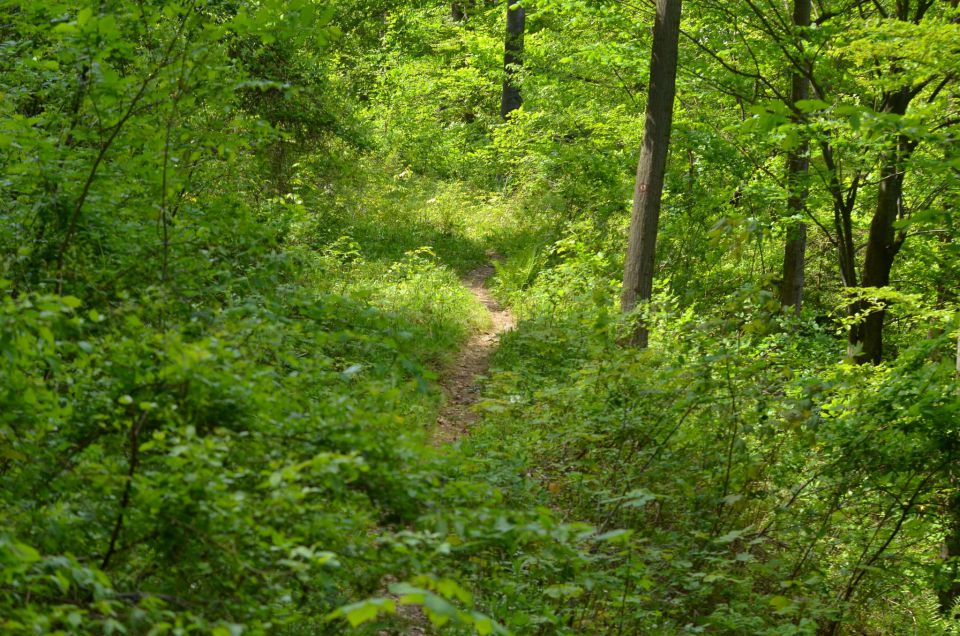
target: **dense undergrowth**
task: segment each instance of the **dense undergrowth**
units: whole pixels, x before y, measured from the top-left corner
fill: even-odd
[[[868,369],[843,361],[843,337],[806,316],[799,320],[782,316],[767,291],[743,289],[714,315],[683,309],[664,291],[652,318],[658,342],[642,353],[619,344],[625,328],[607,293],[587,292],[614,285],[615,268],[606,267],[596,248],[570,238],[552,247],[564,256],[523,291],[503,287],[525,317],[499,350],[498,372],[488,386],[485,421],[468,443],[481,460],[476,469],[522,501],[547,503],[567,518],[588,522],[617,547],[552,590],[564,601],[556,611],[570,633],[613,633],[638,629],[655,633],[706,632],[768,634],[814,633],[835,622],[860,625],[868,633],[953,633],[938,611],[935,594],[942,518],[933,512],[948,504],[949,473],[942,469],[956,460],[954,437],[959,416],[953,360],[930,364],[930,353],[946,343],[931,339],[903,352],[895,365]],[[502,281],[515,280],[530,264],[524,259],[504,267]],[[532,475],[534,488],[516,475]]]
[[[550,2],[531,12],[522,82],[526,105],[504,122],[497,117],[503,7],[471,3],[469,21],[454,20],[447,5],[326,4],[307,0],[96,2],[5,3],[0,48],[0,632],[15,634],[288,634],[473,633],[558,634],[951,634],[958,624],[937,606],[957,581],[957,558],[940,558],[941,544],[960,535],[957,471],[960,413],[955,367],[956,311],[956,170],[921,147],[916,183],[948,176],[917,222],[897,267],[885,364],[858,366],[847,355],[848,295],[833,273],[831,241],[811,233],[805,310],[797,317],[778,306],[773,258],[785,234],[776,147],[798,131],[716,88],[726,78],[700,58],[690,59],[676,122],[659,249],[657,296],[640,314],[620,315],[617,302],[634,158],[644,121],[636,79],[646,73],[646,36],[629,6]],[[436,379],[468,337],[490,319],[459,278],[489,260],[498,261],[493,290],[520,320],[504,338],[484,385],[477,427],[456,444],[437,447],[431,433],[442,398]],[[864,141],[825,108],[819,124],[864,153],[890,118],[864,116]],[[711,3],[701,3],[687,25],[707,43],[714,37]],[[641,316],[653,327],[649,350],[625,347],[624,336]],[[827,218],[829,197],[812,187],[811,211]]]

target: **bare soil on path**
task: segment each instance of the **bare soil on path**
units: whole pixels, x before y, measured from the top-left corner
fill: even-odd
[[[492,355],[498,344],[500,335],[514,327],[516,320],[509,310],[501,308],[486,287],[486,283],[495,271],[491,263],[471,271],[463,280],[463,284],[484,305],[491,315],[490,327],[471,336],[459,353],[457,359],[441,371],[439,382],[447,399],[438,416],[433,438],[436,445],[454,443],[468,433],[470,427],[478,418],[478,414],[471,409],[480,396],[479,380],[488,372]],[[425,636],[434,632],[421,609],[414,605],[402,605],[397,607],[397,615],[403,623],[402,631],[387,630],[378,632],[380,636]]]
[[[486,288],[486,282],[494,272],[494,266],[488,263],[474,270],[464,278],[463,283],[486,308],[491,316],[491,326],[484,331],[472,335],[459,354],[455,362],[441,371],[440,383],[447,400],[438,415],[434,438],[437,444],[457,442],[478,418],[478,414],[472,408],[479,398],[480,392],[479,380],[488,373],[492,355],[498,344],[500,335],[514,327],[516,321],[510,311],[501,307]]]

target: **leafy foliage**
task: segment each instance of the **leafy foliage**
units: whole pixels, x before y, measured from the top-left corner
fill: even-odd
[[[817,3],[814,28],[795,28],[781,6],[689,0],[653,302],[624,317],[616,307],[633,167],[644,124],[643,89],[649,61],[649,8],[620,3],[555,0],[527,5],[521,108],[504,123],[497,114],[502,71],[503,5],[300,0],[47,0],[2,3],[0,58],[0,632],[15,634],[633,633],[832,634],[957,633],[960,532],[960,394],[957,390],[958,156],[956,5],[924,2]],[[469,336],[489,328],[489,315],[458,279],[490,259],[496,262],[495,293],[521,320],[503,340],[483,388],[478,425],[457,444],[436,446],[431,432],[442,397],[435,381]],[[891,165],[904,182],[892,228],[897,250],[889,286],[866,286],[855,257],[868,239],[884,173]],[[810,224],[804,309],[797,318],[780,311],[777,260],[787,228],[800,220]],[[886,311],[884,364],[855,366],[845,334],[882,307]],[[784,157],[807,142],[811,150],[802,219],[785,213]],[[642,352],[623,346],[623,335],[641,318],[652,327],[652,347]],[[810,74],[812,99],[790,103],[788,83],[799,67]]]

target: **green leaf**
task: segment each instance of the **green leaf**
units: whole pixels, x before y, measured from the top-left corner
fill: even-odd
[[[615,529],[599,535],[595,538],[599,541],[614,543],[626,543],[633,535],[635,531],[628,529]]]
[[[742,536],[744,532],[743,530],[733,530],[713,540],[717,543],[723,544],[730,543],[736,540]]]
[[[482,636],[486,636],[494,632],[494,623],[489,617],[476,617],[474,621],[474,627],[477,633]]]
[[[392,599],[377,598],[373,599],[369,599],[341,607],[330,614],[328,618],[334,618],[343,617],[349,622],[351,626],[356,627],[366,622],[373,620],[382,612],[391,613],[395,613],[396,609],[396,604]]]
[[[27,563],[34,563],[41,560],[41,556],[39,552],[31,546],[24,543],[15,542],[12,546],[16,556],[20,560]]]
[[[584,593],[584,589],[577,585],[566,583],[547,587],[544,591],[545,596],[556,599],[575,598],[580,596]]]
[[[811,113],[819,110],[823,110],[830,107],[830,104],[821,100],[815,99],[809,99],[805,100],[798,100],[794,105],[802,112],[807,113]]]
[[[779,613],[785,613],[794,607],[794,605],[791,599],[780,595],[773,596],[768,602],[770,606],[774,608]]]

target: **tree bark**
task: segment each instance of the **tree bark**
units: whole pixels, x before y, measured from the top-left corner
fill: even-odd
[[[910,152],[909,141],[903,137],[899,137],[894,148],[882,154],[880,174],[876,207],[870,226],[863,269],[862,287],[885,288],[890,284],[890,275],[895,257],[902,244],[902,239],[896,236],[895,223],[902,213],[902,203],[904,176],[904,163]],[[878,364],[882,361],[883,345],[883,330],[886,311],[882,308],[869,312],[860,325],[855,325],[855,338],[851,339],[860,349],[856,356],[857,362]],[[909,89],[903,88],[888,95],[886,112],[902,116],[906,111],[911,98]],[[861,313],[870,309],[862,300],[858,308]]]
[[[664,179],[669,148],[675,93],[681,11],[681,0],[657,0],[650,69],[650,74],[644,138],[637,170],[620,308],[626,312],[632,310],[638,302],[649,300],[652,294],[656,243]],[[648,345],[648,328],[640,322],[630,341],[641,349]]]
[[[801,309],[804,283],[807,230],[806,223],[797,219],[804,211],[807,192],[806,181],[809,165],[809,143],[805,138],[797,147],[789,153],[787,165],[787,186],[789,190],[787,205],[787,212],[791,219],[788,224],[784,253],[780,302],[783,307],[791,307],[798,316]],[[795,104],[799,101],[809,99],[809,81],[803,73],[795,71],[792,76],[791,100]],[[795,27],[805,28],[809,27],[811,18],[811,0],[794,0],[793,23]],[[794,116],[795,123],[800,123],[801,117]],[[806,35],[801,34],[801,43]]]
[[[960,479],[952,474],[950,482],[953,492],[948,500],[943,522],[946,530],[940,556],[945,562],[940,571],[937,593],[941,613],[950,616],[960,597],[960,489]],[[958,333],[955,360],[955,368],[958,380],[960,380],[960,335]],[[956,8],[956,1],[952,4]]]
[[[467,22],[469,19],[469,12],[475,7],[475,0],[459,0],[451,3],[451,19],[457,22]]]
[[[507,6],[505,44],[504,51],[504,77],[501,101],[501,117],[505,119],[512,112],[520,108],[522,101],[519,85],[517,83],[517,76],[523,63],[524,34],[525,26],[525,7],[513,4],[508,0]]]
[[[949,614],[960,597],[960,583],[956,582],[960,573],[957,560],[960,556],[960,493],[954,492],[948,501],[944,524],[947,528],[946,535],[941,548],[940,558],[946,562],[939,574],[939,588],[937,592],[939,608],[943,614]],[[953,484],[955,489],[957,481],[954,477]],[[960,355],[960,347],[957,354]]]
[[[903,187],[906,162],[917,144],[902,135],[897,137],[894,147],[881,154],[880,180],[875,211],[871,223],[866,249],[862,287],[882,288],[889,285],[893,262],[905,238],[904,233],[896,234],[895,222],[903,216]],[[857,350],[856,359],[858,363],[880,363],[883,356],[883,333],[886,310],[882,308],[871,311],[863,301],[857,304],[858,313],[869,312],[862,321],[851,328],[850,343]],[[908,85],[883,94],[883,112],[903,117],[916,93]],[[897,2],[897,19],[920,24],[933,2],[918,2],[911,18],[911,2]],[[958,0],[951,0],[951,6],[956,9]]]

